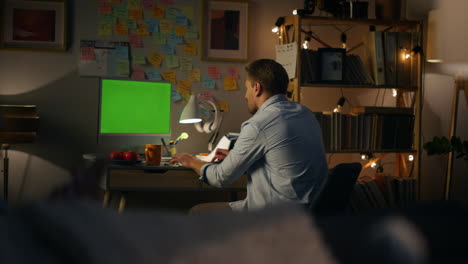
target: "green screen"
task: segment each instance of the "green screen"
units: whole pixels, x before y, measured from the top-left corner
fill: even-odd
[[[100,134],[170,134],[170,129],[171,83],[163,83],[140,81],[121,80],[101,79]]]

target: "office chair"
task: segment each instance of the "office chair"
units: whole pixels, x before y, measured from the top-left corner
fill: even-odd
[[[322,186],[319,193],[311,203],[309,208],[314,215],[329,215],[343,213],[349,204],[350,199],[354,186],[362,168],[362,164],[355,162],[357,163],[342,163],[337,165],[332,169],[330,171],[328,176]]]

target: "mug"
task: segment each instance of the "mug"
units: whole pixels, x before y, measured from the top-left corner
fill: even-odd
[[[145,147],[145,155],[146,165],[151,166],[160,165],[162,153],[162,149],[161,145],[151,144],[146,144]]]

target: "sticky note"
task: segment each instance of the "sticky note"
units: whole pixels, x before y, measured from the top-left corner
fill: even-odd
[[[186,71],[191,71],[193,67],[192,59],[187,58],[183,57],[181,57],[180,59],[179,57],[180,68],[181,70]]]
[[[239,78],[238,70],[237,66],[227,66],[226,69],[226,76],[230,78],[235,78],[235,79]]]
[[[176,19],[176,15],[181,11],[178,8],[174,7],[166,7],[165,10],[165,17],[168,19]]]
[[[192,82],[198,81],[199,83],[201,74],[200,72],[200,69],[192,69],[189,73],[189,80]]]
[[[133,34],[129,34],[128,36],[131,48],[132,47],[142,47],[143,45],[142,40],[140,35]]]
[[[233,78],[228,77],[224,78],[224,90],[236,90],[238,89],[237,84],[237,80],[234,78]]]
[[[176,83],[176,71],[172,70],[164,70],[166,71],[162,71],[161,74],[163,79],[172,83]]]
[[[129,61],[127,60],[119,60],[116,64],[116,72],[117,76],[122,77],[128,77],[130,72],[130,68]]]
[[[199,94],[199,99],[201,100],[205,100],[214,102],[214,98],[212,92],[210,91],[204,91]]]
[[[116,17],[127,19],[129,15],[128,14],[128,10],[125,4],[119,4],[114,6],[113,13]]]
[[[128,19],[126,25],[127,23],[127,28],[132,29],[136,29],[137,27],[137,25],[136,20]]]
[[[157,67],[161,66],[162,61],[164,57],[163,55],[156,51],[154,51],[148,56],[148,60],[152,65],[159,66]]]
[[[115,24],[117,21],[117,17],[113,14],[104,14],[100,16],[100,22],[107,22],[113,24]]]
[[[191,94],[191,82],[186,80],[179,80],[177,86],[177,91],[182,94]]]
[[[98,35],[105,36],[111,36],[113,32],[113,25],[112,23],[104,22],[100,22],[99,24],[98,31]]]
[[[135,69],[132,71],[131,78],[132,79],[140,79],[144,80],[145,78],[145,73],[143,69]]]
[[[127,60],[128,60],[129,56],[128,50],[130,49],[126,46],[117,46],[115,50],[115,56],[120,59]]]
[[[199,37],[198,30],[194,29],[196,28],[191,27],[187,27],[186,36],[185,34],[185,39],[192,40],[197,40]]]
[[[153,40],[154,44],[160,44],[158,45],[166,44],[167,40],[167,36],[164,34],[160,32],[154,32],[153,35]]]
[[[160,5],[161,4],[156,4],[151,11],[151,16],[157,18],[164,18],[164,6]]]
[[[217,107],[218,105],[219,110],[225,112],[229,112],[229,105],[227,101],[225,99],[224,101],[216,102]]]
[[[140,8],[141,6],[141,1],[139,0],[128,0],[127,4],[128,8]]]
[[[172,102],[176,102],[181,100],[182,98],[180,94],[179,94],[175,88],[172,88],[171,91],[171,95],[172,99],[171,97]]]
[[[129,15],[129,19],[133,19],[138,20],[143,18],[143,10],[140,8],[130,8],[128,11]]]
[[[174,27],[175,35],[178,36],[183,36],[181,37],[185,36],[186,32],[186,26],[182,25],[175,25]]]
[[[173,29],[173,25],[172,21],[166,19],[162,19],[161,21],[160,19],[160,32],[167,34],[171,33],[172,29]]]
[[[177,13],[175,17],[175,23],[176,25],[180,25],[187,26],[188,24],[188,20],[185,14],[179,13]]]
[[[153,18],[154,19],[146,19],[145,21],[147,25],[147,31],[150,32],[154,33],[155,32],[159,32],[159,22],[158,20]]]
[[[124,21],[119,21],[115,26],[115,31],[117,35],[128,35],[128,29],[126,23],[122,22]]]
[[[165,5],[173,5],[174,4],[173,0],[160,0],[161,3]]]
[[[188,41],[186,42],[185,42],[183,50],[185,56],[186,55],[197,55],[197,44],[196,42],[192,42]]]
[[[132,53],[132,63],[135,64],[142,64],[142,65],[146,64],[146,59],[143,51],[139,50],[134,50]]]
[[[219,67],[215,66],[208,66],[208,75],[209,77],[214,79],[218,79],[220,78],[220,74]]]
[[[102,14],[112,14],[112,4],[107,2],[100,2],[99,5],[99,13]]]
[[[154,7],[154,0],[143,0],[143,8],[148,9],[150,9]]]
[[[81,60],[86,61],[93,61],[95,60],[95,56],[94,47],[81,47]]]
[[[162,79],[160,71],[156,70],[152,70],[150,71],[146,71],[145,73],[147,77],[148,80],[161,81]]]
[[[163,44],[161,47],[162,53],[168,55],[174,54],[175,53],[174,46],[173,46],[169,44]]]
[[[192,19],[193,21],[194,15],[194,10],[193,6],[192,6],[186,5],[188,6],[184,6],[180,7],[181,14],[182,12],[188,19]]]
[[[210,78],[206,76],[203,76],[202,86],[206,88],[213,89],[215,89],[216,80]]]
[[[179,66],[179,60],[177,56],[173,55],[168,55],[166,56],[165,57],[165,63],[167,68],[178,68]]]
[[[109,0],[109,2],[114,3],[121,3],[121,0]]]
[[[182,44],[184,41],[182,36],[177,36],[174,32],[170,32],[170,34],[168,36],[168,43],[174,46],[178,44]]]
[[[147,29],[147,25],[145,21],[137,21],[137,25],[136,34],[139,35],[143,35],[141,36],[145,35],[143,36],[149,35],[149,33]]]

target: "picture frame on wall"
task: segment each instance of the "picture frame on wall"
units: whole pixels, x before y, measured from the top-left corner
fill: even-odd
[[[21,50],[44,51],[65,51],[67,48],[67,0],[5,0],[1,1],[0,40],[0,48],[5,49]]]
[[[344,83],[344,78],[346,53],[346,49],[336,48],[318,48],[319,66],[320,64],[319,71],[319,83]]]
[[[203,0],[202,16],[203,20],[202,25],[202,37],[201,54],[202,60],[220,61],[243,62],[248,61],[248,0]]]

